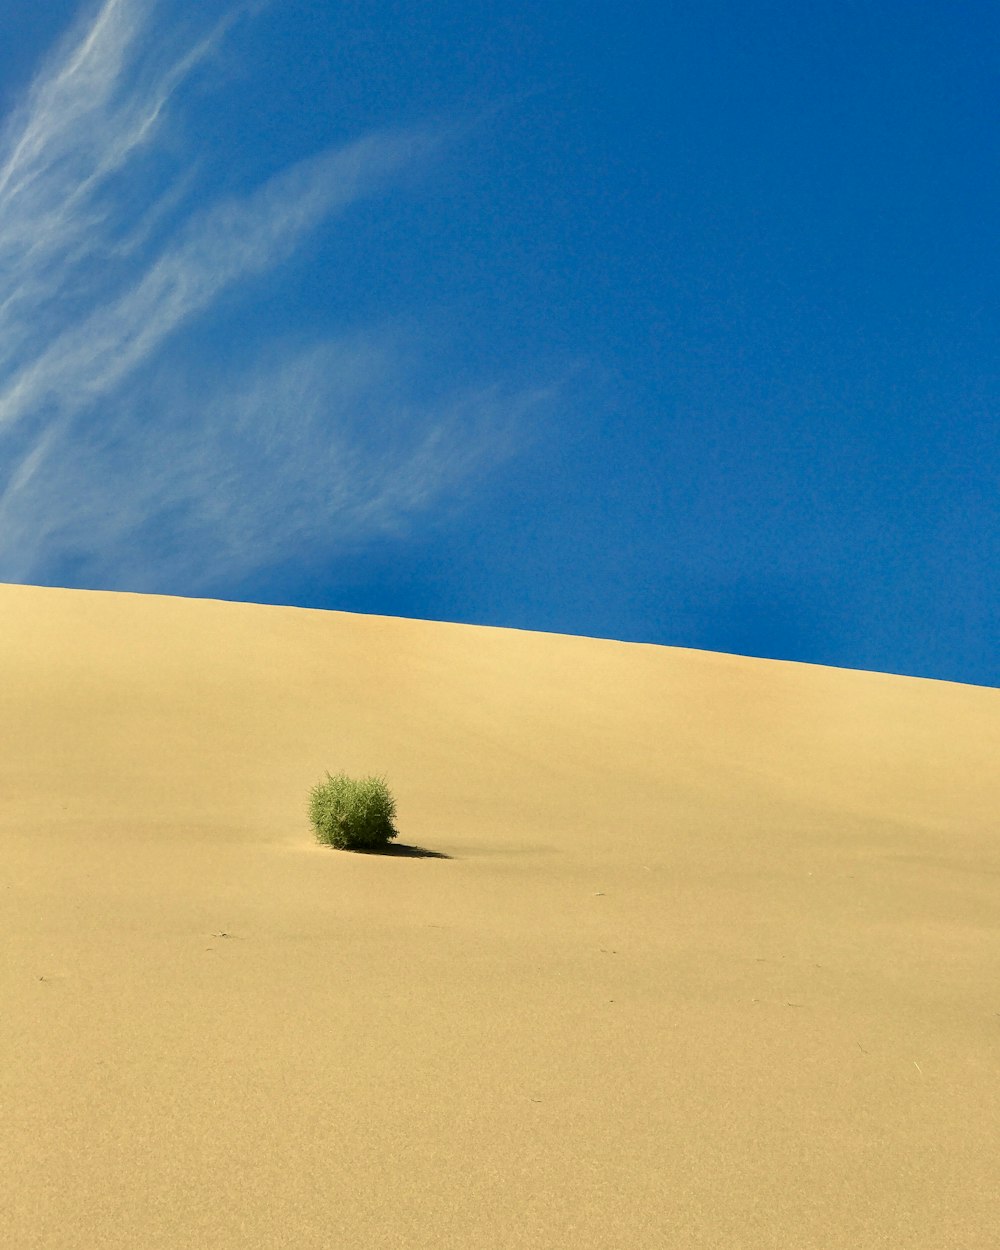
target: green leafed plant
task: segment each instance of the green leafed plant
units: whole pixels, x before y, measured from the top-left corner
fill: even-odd
[[[338,849],[369,850],[384,848],[398,833],[392,821],[396,813],[395,802],[383,778],[370,776],[356,781],[343,774],[331,775],[327,772],[327,780],[316,785],[310,793],[309,815],[319,841]]]

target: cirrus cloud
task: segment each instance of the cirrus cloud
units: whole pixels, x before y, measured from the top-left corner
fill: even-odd
[[[210,373],[191,367],[178,344],[185,332],[243,283],[275,273],[314,230],[391,185],[401,172],[421,165],[440,140],[430,131],[376,132],[314,153],[271,174],[241,195],[208,193],[197,187],[197,162],[179,139],[173,115],[193,81],[209,76],[220,42],[250,6],[233,7],[213,28],[181,44],[151,0],[107,0],[83,18],[51,55],[8,120],[0,144],[0,575],[15,581],[71,576],[99,586],[200,593],[280,559],[307,541],[330,551],[380,535],[406,533],[408,520],[433,507],[483,463],[513,451],[513,427],[545,398],[546,391],[510,391],[489,380],[427,397],[408,394],[407,349],[381,328],[326,327],[308,343],[276,335],[251,365],[236,360]]]

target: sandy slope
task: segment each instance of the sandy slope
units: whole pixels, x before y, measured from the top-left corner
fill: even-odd
[[[604,641],[293,609],[0,586],[0,921],[3,951],[0,1089],[0,1244],[13,1250],[506,1247],[994,1250],[1000,1239],[1000,848],[1000,692],[951,684]],[[398,801],[401,839],[451,858],[352,855],[315,846],[303,812],[308,790],[326,769],[386,773]]]

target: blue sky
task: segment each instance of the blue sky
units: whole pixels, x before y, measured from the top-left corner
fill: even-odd
[[[68,0],[0,1],[0,581],[251,600],[609,637],[996,685],[1000,668],[1000,423],[997,419],[997,81],[1000,17],[992,3],[854,2],[535,3],[116,0],[82,6]]]

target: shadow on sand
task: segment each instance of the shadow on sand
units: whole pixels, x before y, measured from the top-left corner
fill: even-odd
[[[363,849],[354,847],[353,853],[371,855],[395,857],[451,859],[450,855],[418,846],[406,844],[389,843],[384,847]]]

